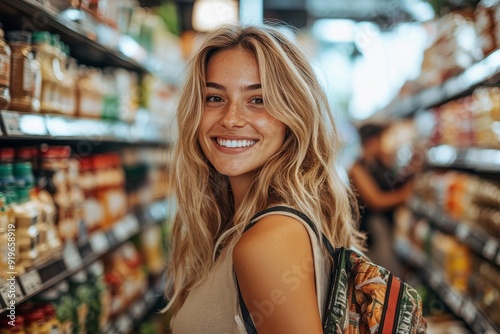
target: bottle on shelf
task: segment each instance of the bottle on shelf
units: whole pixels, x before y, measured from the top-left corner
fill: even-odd
[[[4,38],[4,31],[0,22],[0,110],[7,108],[10,102],[10,92],[9,88],[10,86],[11,50],[9,46],[6,42]]]
[[[56,77],[53,65],[53,59],[54,49],[51,43],[51,34],[46,31],[38,31],[33,34],[33,47],[35,58],[41,65],[42,78],[41,97],[41,106],[40,111],[44,113],[53,113],[57,110],[56,105],[57,101],[55,101],[59,87],[59,83]]]
[[[62,97],[61,102],[62,113],[66,115],[73,116],[76,111],[76,69],[76,60],[70,57],[68,45],[63,45],[61,55],[61,63],[63,75]]]
[[[31,45],[32,33],[24,31],[11,31],[8,35],[10,43],[11,53],[11,67],[10,86],[11,100],[9,109],[25,112],[38,112],[40,108],[41,78],[41,70],[39,62],[34,59]]]
[[[64,82],[64,75],[61,63],[62,57],[62,53],[61,49],[62,45],[59,35],[51,34],[51,44],[53,49],[52,58],[53,69],[55,77],[57,81],[57,85],[58,89],[54,91],[53,101],[54,111],[56,113],[62,113],[63,90]]]

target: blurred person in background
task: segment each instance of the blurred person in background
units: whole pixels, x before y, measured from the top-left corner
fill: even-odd
[[[360,157],[349,170],[349,178],[358,198],[361,216],[360,225],[360,230],[367,234],[368,255],[374,262],[382,265],[398,274],[398,266],[392,253],[393,235],[392,231],[394,210],[411,197],[414,189],[413,173],[406,175],[400,175],[395,167],[395,152],[387,152],[383,146],[383,137],[391,126],[383,124],[367,123],[358,128],[362,152]]]

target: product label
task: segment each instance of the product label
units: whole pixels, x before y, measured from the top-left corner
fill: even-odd
[[[31,68],[31,60],[28,58],[24,58],[24,65],[23,70],[24,68],[23,75],[23,90],[27,92],[31,92],[32,90],[34,77]]]
[[[0,54],[0,86],[9,87],[10,83],[10,57],[6,55],[2,54]]]

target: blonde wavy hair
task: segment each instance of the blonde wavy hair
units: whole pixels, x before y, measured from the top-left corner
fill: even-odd
[[[177,203],[177,211],[174,219],[170,241],[171,248],[166,295],[169,302],[166,309],[177,311],[182,305],[190,288],[194,287],[209,272],[221,248],[236,243],[252,216],[259,211],[275,204],[284,204],[295,208],[307,214],[336,246],[355,246],[361,248],[364,237],[356,229],[358,212],[356,201],[349,187],[341,180],[334,165],[339,145],[339,138],[325,94],[308,60],[298,46],[275,28],[268,26],[252,26],[226,25],[208,33],[198,51],[189,63],[186,80],[180,98],[177,113],[179,134],[174,151],[172,171],[172,184]],[[204,109],[207,62],[216,52],[239,47],[255,55],[259,68],[265,106],[270,115],[287,125],[287,134],[281,149],[258,170],[240,208],[235,212],[228,177],[218,173],[205,157],[198,142],[198,127]]]

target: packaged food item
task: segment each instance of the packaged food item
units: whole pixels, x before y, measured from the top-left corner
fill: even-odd
[[[5,109],[9,106],[10,102],[10,86],[11,54],[11,50],[9,46],[6,42],[4,38],[4,31],[0,22],[0,110]]]
[[[60,79],[56,77],[53,59],[55,51],[51,43],[51,34],[47,31],[38,31],[33,34],[33,47],[35,58],[40,64],[42,73],[41,102],[41,106],[40,111],[46,113],[54,113],[58,112],[58,106],[57,108],[59,94],[61,83]]]
[[[474,13],[476,30],[478,34],[480,45],[483,51],[485,57],[490,54],[498,48],[497,41],[496,33],[495,10],[494,5],[496,1],[486,0],[481,0],[477,6]]]
[[[19,256],[16,262],[16,267],[29,268],[36,264],[40,261],[38,243],[39,245],[39,225],[38,227],[39,212],[37,204],[31,200],[30,196],[31,188],[16,188],[17,200],[18,202],[13,206],[16,225],[16,245],[19,250]]]
[[[31,44],[32,33],[24,31],[11,31],[8,35],[10,43],[11,53],[11,67],[10,86],[11,100],[9,109],[26,112],[38,112],[40,108],[41,78],[41,68],[39,63],[34,59]]]

